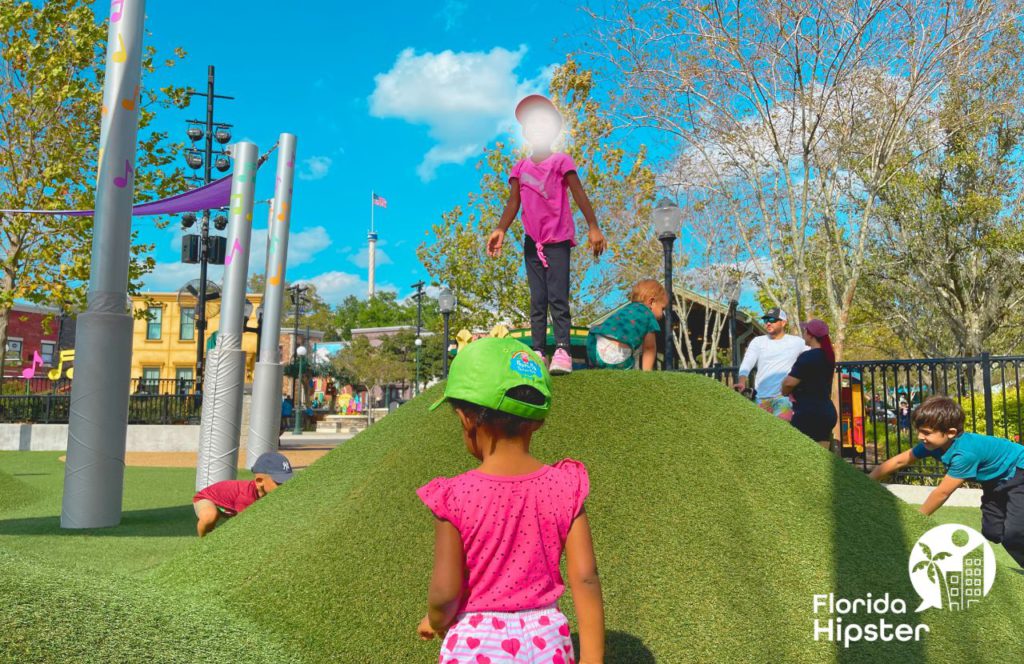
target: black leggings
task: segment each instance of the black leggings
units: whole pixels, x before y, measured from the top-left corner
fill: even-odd
[[[568,348],[570,344],[570,329],[571,323],[569,306],[570,258],[571,247],[569,240],[544,246],[544,252],[548,265],[547,269],[541,263],[534,240],[527,235],[524,245],[524,255],[530,293],[530,311],[532,346],[536,351],[543,351],[547,344],[548,310],[550,309],[556,347]]]

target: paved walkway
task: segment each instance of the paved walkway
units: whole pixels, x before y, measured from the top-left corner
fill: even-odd
[[[883,484],[887,489],[906,503],[918,505],[923,504],[925,500],[934,487],[926,486],[887,484]],[[982,490],[978,489],[961,487],[946,501],[945,506],[970,507],[980,507]]]

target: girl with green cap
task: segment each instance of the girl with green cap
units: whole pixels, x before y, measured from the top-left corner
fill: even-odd
[[[603,603],[588,519],[583,506],[590,489],[585,465],[569,458],[548,466],[530,454],[531,435],[541,427],[551,405],[551,379],[539,356],[514,339],[483,338],[466,346],[453,361],[444,395],[431,409],[448,400],[458,417],[467,450],[481,462],[478,468],[453,478],[435,478],[416,492],[435,516],[435,560],[428,598],[428,612],[417,630],[422,639],[442,638],[439,662],[504,663],[538,661],[567,664],[575,662],[568,621],[556,606],[565,586],[559,568],[562,552],[566,554],[568,579],[578,618],[582,664],[603,663],[604,649]]]

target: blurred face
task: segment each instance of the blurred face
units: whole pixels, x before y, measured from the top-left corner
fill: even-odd
[[[552,112],[541,109],[537,109],[524,115],[522,127],[524,137],[531,146],[538,148],[549,148],[554,144],[561,130],[561,119]]]
[[[264,497],[268,493],[276,489],[279,485],[270,475],[259,473],[254,476],[256,484],[257,492],[260,498]]]
[[[664,311],[668,305],[668,299],[667,295],[661,298],[653,298],[648,301],[647,305],[658,320],[663,320]]]
[[[955,429],[950,429],[945,431],[934,429],[927,427],[920,427],[918,430],[918,437],[928,450],[942,449],[949,445],[959,432]]]

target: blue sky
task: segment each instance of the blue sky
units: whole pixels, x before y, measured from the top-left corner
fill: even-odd
[[[408,295],[411,283],[428,277],[416,257],[415,250],[442,212],[462,203],[480,180],[476,165],[483,146],[514,130],[514,102],[524,94],[546,91],[547,75],[577,44],[572,34],[584,32],[587,20],[576,3],[557,0],[513,5],[470,1],[282,4],[259,0],[244,2],[231,1],[197,4],[147,2],[148,41],[166,55],[177,45],[189,51],[185,61],[151,78],[151,84],[175,83],[205,89],[207,64],[216,66],[217,93],[235,96],[235,101],[218,100],[214,119],[234,124],[234,138],[252,140],[265,152],[283,131],[298,135],[297,177],[294,192],[288,280],[312,280],[328,302],[336,303],[350,294],[366,297],[366,235],[369,223],[371,189],[387,199],[388,209],[377,209],[378,285]],[[198,266],[180,263],[180,224],[158,231],[143,218],[136,225],[144,241],[156,243],[157,271],[147,279],[148,290],[175,290],[198,273]],[[184,140],[185,119],[204,116],[204,98],[197,98],[189,110],[163,112],[157,126]],[[272,197],[274,160],[257,179],[257,199]],[[254,212],[254,247],[266,228],[266,205]]]

